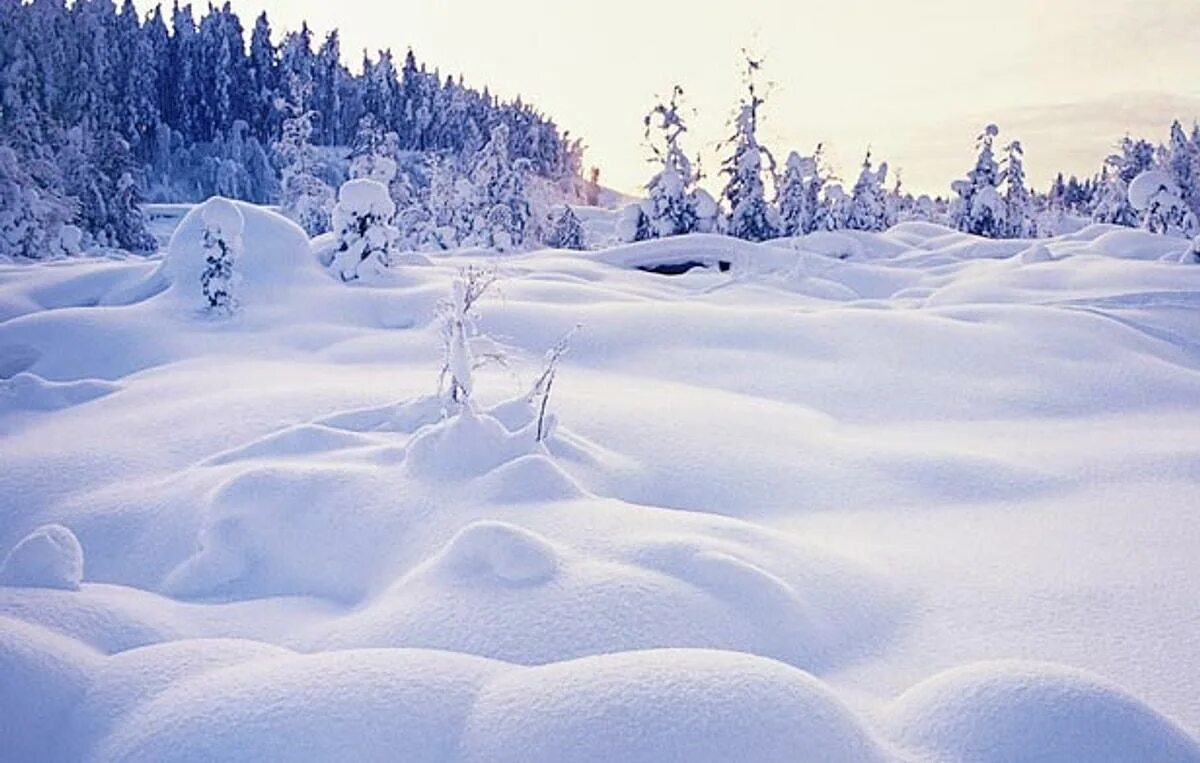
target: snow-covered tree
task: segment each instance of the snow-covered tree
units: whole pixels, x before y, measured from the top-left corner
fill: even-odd
[[[887,178],[888,166],[886,162],[880,163],[878,169],[873,168],[869,149],[864,159],[859,176],[852,191],[849,212],[846,221],[846,227],[853,230],[872,231],[884,231],[894,223],[890,216],[885,187]]]
[[[311,84],[306,85],[298,78],[293,78],[291,85],[291,100],[282,106],[289,115],[284,121],[282,138],[273,146],[277,162],[282,168],[282,190],[281,205],[285,213],[302,227],[312,237],[328,230],[333,202],[333,190],[318,174],[316,150],[311,142],[314,114],[306,106],[311,92]]]
[[[533,221],[533,210],[526,186],[528,163],[522,160],[511,161],[509,151],[510,129],[503,123],[493,128],[488,142],[476,155],[468,177],[476,195],[470,243],[503,252],[519,249],[524,245],[526,236]]]
[[[1002,172],[1002,178],[1006,185],[1004,198],[1005,206],[1004,220],[1007,226],[1006,235],[1011,238],[1029,238],[1036,234],[1035,215],[1035,204],[1031,193],[1026,184],[1022,144],[1017,140],[1012,140],[1005,148],[1004,166]]]
[[[758,90],[756,79],[762,62],[748,57],[745,78],[747,93],[741,102],[733,123],[733,135],[723,144],[732,151],[723,163],[721,172],[728,178],[722,196],[729,206],[727,232],[735,237],[753,241],[761,241],[778,236],[780,227],[778,215],[767,199],[763,177],[764,172],[774,176],[776,164],[771,153],[757,142],[759,110],[765,102]]]
[[[680,145],[681,138],[688,130],[681,110],[682,88],[675,86],[669,101],[657,105],[644,119],[645,141],[651,152],[650,161],[661,167],[646,185],[647,199],[640,206],[642,218],[634,227],[638,240],[680,235],[698,231],[711,233],[718,225],[716,206],[709,195],[695,185],[701,177]]]
[[[818,145],[813,156],[801,156],[793,151],[787,159],[785,171],[779,185],[777,200],[782,234],[789,236],[804,235],[818,229],[821,218],[821,196],[827,179],[820,167],[822,146]]]
[[[831,231],[843,230],[847,228],[853,198],[845,192],[842,184],[834,182],[826,185],[816,220],[816,230]]]
[[[1177,120],[1171,125],[1169,141],[1163,151],[1162,168],[1170,174],[1175,183],[1180,198],[1194,214],[1200,214],[1200,145],[1186,133],[1181,123]]]
[[[559,249],[581,250],[585,249],[583,227],[578,217],[570,205],[563,205],[562,209],[554,216],[546,242],[548,246]]]
[[[1140,222],[1138,213],[1129,202],[1127,185],[1118,169],[1110,164],[1106,164],[1101,175],[1096,202],[1093,207],[1092,218],[1093,222],[1135,227]]]
[[[977,139],[978,156],[974,167],[964,180],[955,181],[951,188],[958,196],[951,208],[951,225],[961,231],[991,238],[1003,237],[1007,229],[1005,217],[1005,203],[998,190],[1000,179],[1000,169],[994,157],[994,142],[999,133],[998,126],[989,123]]]
[[[333,271],[344,281],[366,280],[378,277],[391,265],[391,258],[400,233],[392,224],[396,209],[387,188],[380,182],[365,177],[348,181],[340,188],[338,201],[333,211],[333,228],[339,244],[329,264]]]
[[[1150,232],[1181,238],[1191,239],[1200,234],[1200,223],[1183,198],[1183,193],[1169,172],[1158,170],[1153,170],[1142,173],[1129,186],[1129,199],[1133,207],[1141,212],[1141,227]]]
[[[202,219],[204,224],[203,245],[205,256],[205,267],[201,276],[202,293],[208,309],[215,314],[229,315],[237,308],[235,263],[242,251],[242,237],[244,229],[244,218],[238,207],[228,200],[217,197],[206,202],[202,210]]]
[[[378,181],[389,188],[398,173],[395,157],[398,146],[398,140],[395,134],[385,132],[379,125],[372,114],[368,114],[360,120],[351,154],[349,173],[352,179],[366,178]]]
[[[15,150],[0,144],[0,257],[39,259],[59,254],[75,254],[78,249],[78,230],[67,224],[75,212],[72,201],[61,196],[50,189],[40,187],[33,177],[22,165]]]

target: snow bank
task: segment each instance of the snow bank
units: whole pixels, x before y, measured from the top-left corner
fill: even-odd
[[[680,650],[661,650],[607,655],[501,674],[492,679],[483,689],[466,722],[462,740],[462,759],[466,761],[744,761],[883,761],[889,759],[867,729],[828,688],[808,674],[766,659],[728,653]]]
[[[18,542],[8,553],[0,567],[0,585],[54,588],[77,590],[83,578],[83,549],[71,529],[55,524],[49,524],[38,528]]]
[[[98,655],[74,641],[50,631],[16,620],[0,617],[0,705],[0,736],[4,758],[16,761],[54,759],[59,755],[55,745],[61,741],[60,728],[69,711],[83,695],[100,660]]]
[[[114,730],[94,748],[91,757],[97,760],[147,760],[164,761],[253,759],[263,760],[454,761],[460,730],[480,687],[506,666],[470,656],[407,650],[378,650],[252,660],[180,681],[126,715]]]
[[[265,208],[237,201],[216,197],[192,209],[175,230],[168,246],[158,275],[171,285],[171,291],[178,299],[200,307],[204,305],[201,292],[201,276],[205,269],[204,231],[210,224],[231,232],[240,229],[243,250],[235,265],[235,272],[239,279],[239,298],[248,309],[257,302],[287,299],[289,291],[305,285],[316,285],[327,279],[313,253],[307,236],[299,226],[284,216]]]
[[[1162,763],[1194,763],[1200,760],[1200,745],[1178,726],[1120,688],[1083,671],[1047,664],[1020,662],[999,662],[972,665],[942,673],[905,692],[892,706],[890,722],[896,738],[904,744],[940,760],[991,763],[1020,760],[1030,763],[1080,761],[1104,762],[1155,761]]]
[[[82,380],[70,382],[50,382],[32,373],[18,373],[9,378],[0,378],[0,415],[7,410],[36,410],[47,411],[58,410],[90,401],[112,393],[120,389],[120,385],[99,380]]]

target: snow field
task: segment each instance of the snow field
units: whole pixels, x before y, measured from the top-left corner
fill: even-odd
[[[754,245],[702,234],[593,252],[415,258],[367,285],[342,283],[321,264],[300,228],[250,204],[209,202],[184,217],[161,263],[106,260],[0,269],[0,551],[0,675],[0,737],[19,759],[330,758],[464,760],[1198,760],[1200,646],[1189,623],[1187,542],[1200,527],[1184,508],[1200,497],[1200,345],[1193,339],[1200,271],[1178,262],[1187,242],[1100,225],[1044,242],[986,241],[927,224],[903,224],[884,234],[821,234]],[[435,307],[465,262],[498,268],[498,292],[478,305],[478,325],[511,362],[475,371],[473,401],[459,410],[433,394],[441,361]],[[244,220],[237,312],[209,315],[200,288],[203,230],[235,216]],[[549,405],[558,425],[539,443],[525,393],[545,350],[579,322]],[[695,261],[708,265],[674,278],[643,273],[637,267]],[[1156,649],[1140,628],[1147,613],[1162,613]],[[601,212],[580,212],[592,236],[611,223]],[[1148,644],[1144,649],[1078,648],[1078,643]],[[1060,633],[1056,614],[1079,630]]]

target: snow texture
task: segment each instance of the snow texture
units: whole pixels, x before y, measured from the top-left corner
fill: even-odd
[[[188,210],[162,256],[0,266],[0,751],[13,760],[192,760],[196,759],[930,761],[1200,760],[1200,658],[1194,591],[1200,451],[1200,344],[1194,336],[1200,281],[1189,240],[1099,223],[1043,240],[990,240],[918,220],[880,232],[826,230],[760,243],[701,233],[585,251],[549,250],[496,256],[471,250],[410,260],[373,284],[343,284],[320,260],[334,237],[315,243],[281,214],[237,201]],[[239,311],[213,321],[200,298],[206,229],[232,234],[241,218]],[[439,393],[447,299],[469,266],[502,278],[461,317],[466,398]],[[537,438],[539,407],[529,391],[547,351],[582,323],[555,372],[552,436]],[[578,207],[588,241],[614,242],[622,213]]]

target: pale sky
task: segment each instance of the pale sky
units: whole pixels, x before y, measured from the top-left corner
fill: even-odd
[[[586,164],[600,166],[605,184],[634,192],[650,174],[642,144],[641,118],[676,81],[684,87],[693,116],[687,151],[703,153],[706,171],[715,176],[717,143],[741,93],[739,51],[748,46],[766,60],[766,78],[776,83],[764,112],[762,139],[782,160],[791,149],[807,152],[822,141],[837,173],[852,182],[866,146],[899,170],[910,190],[941,193],[972,164],[974,138],[986,122],[997,122],[1003,138],[1023,139],[1030,179],[1041,187],[1058,170],[1090,175],[1125,131],[1161,140],[1174,116],[1190,122],[1200,116],[1200,0],[738,0],[734,3],[675,0],[398,0],[390,4],[360,0],[234,0],[248,29],[259,10],[267,10],[277,33],[306,19],[319,37],[336,25],[353,67],[364,48],[414,49],[421,60],[505,96],[522,95],[587,142]]]

